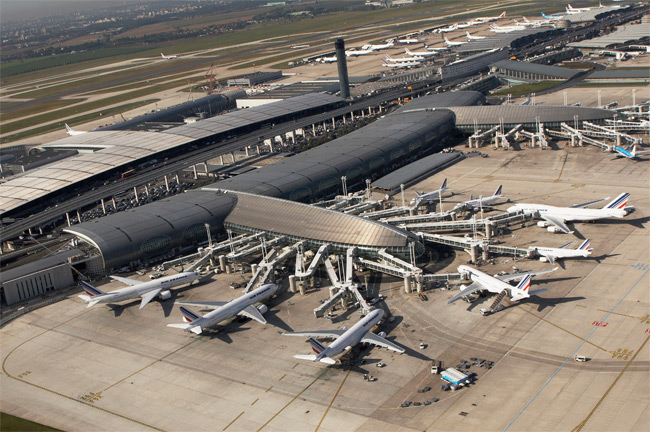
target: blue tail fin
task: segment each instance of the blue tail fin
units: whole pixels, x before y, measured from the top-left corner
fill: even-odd
[[[185,321],[189,323],[190,323],[202,317],[200,317],[200,316],[182,306],[181,305],[180,310],[183,315]]]
[[[312,347],[312,350],[317,354],[319,354],[323,352],[326,348],[317,340],[313,338],[309,338],[309,341]]]
[[[86,293],[91,297],[99,296],[100,295],[105,294],[104,292],[94,287],[88,283],[84,281],[81,281],[80,283]]]

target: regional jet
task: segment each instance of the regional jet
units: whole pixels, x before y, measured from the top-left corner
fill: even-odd
[[[157,296],[163,301],[171,297],[170,289],[185,284],[190,284],[201,276],[200,272],[191,271],[177,274],[146,282],[133,279],[115,276],[111,276],[111,278],[130,286],[106,293],[83,281],[80,282],[87,295],[80,295],[78,296],[88,304],[88,308],[98,303],[114,303],[119,301],[141,297],[142,299],[139,309],[141,309]]]
[[[619,146],[614,146],[614,151],[615,151],[614,155],[617,157],[623,157],[631,159],[635,159],[642,154],[646,154],[650,151],[645,150],[643,151],[637,151],[637,147],[635,143],[630,150],[630,148],[626,148]]]
[[[458,46],[466,44],[468,42],[462,41],[455,42],[448,40],[446,36],[444,36],[444,40],[446,45],[450,47]]]
[[[418,67],[422,65],[419,61],[401,62],[389,63],[385,60],[382,60],[382,66],[390,68],[406,68],[408,69],[412,67]]]
[[[360,343],[367,343],[386,348],[399,353],[404,353],[405,349],[385,339],[385,334],[375,334],[371,331],[376,324],[381,320],[384,314],[383,309],[375,309],[349,329],[344,330],[310,331],[286,332],[281,334],[287,336],[298,336],[303,337],[308,336],[312,349],[315,354],[301,355],[294,355],[294,358],[305,360],[315,361],[331,364],[336,364],[338,359],[347,353],[356,345]],[[333,343],[326,347],[314,338],[330,338],[335,339]]]
[[[467,39],[470,40],[479,40],[484,39],[487,37],[485,36],[473,36],[467,31],[466,30]]]
[[[428,202],[437,201],[440,199],[441,195],[445,193],[448,190],[447,185],[447,179],[445,178],[440,188],[440,189],[427,193],[420,192],[416,191],[416,197],[411,202],[415,208],[419,207],[421,203],[428,201]]]
[[[547,261],[552,264],[554,264],[556,259],[586,257],[590,255],[592,250],[589,246],[591,241],[587,238],[577,249],[566,249],[572,242],[570,242],[558,248],[542,247],[536,247],[534,246],[529,248],[530,251],[540,256],[540,261]]]
[[[502,191],[502,186],[500,184],[492,196],[484,197],[480,197],[476,199],[470,194],[470,200],[457,204],[454,208],[454,210],[463,209],[477,210],[479,209],[488,207],[488,205],[503,198]]]
[[[174,59],[178,57],[175,55],[173,55],[167,56],[162,53],[161,54],[162,58],[168,60]]]
[[[266,284],[236,299],[226,302],[215,301],[209,302],[176,302],[179,304],[214,309],[202,317],[182,306],[180,308],[185,323],[175,324],[167,324],[168,327],[180,328],[197,334],[201,334],[203,329],[213,327],[225,320],[234,317],[238,315],[253,319],[263,324],[267,323],[263,315],[268,309],[266,305],[255,306],[255,304],[263,302],[273,296],[276,292],[278,287],[274,284]]]
[[[552,272],[557,270],[557,267],[551,270],[529,272],[525,272],[501,276],[491,276],[481,271],[465,265],[458,266],[458,272],[462,275],[463,279],[468,279],[473,282],[468,286],[461,285],[461,291],[449,299],[447,303],[449,304],[454,302],[460,298],[465,297],[475,292],[482,291],[487,291],[493,293],[498,294],[505,290],[509,294],[511,301],[517,301],[531,296],[542,291],[529,292],[530,281],[533,276]],[[521,279],[518,285],[515,287],[506,282]]]
[[[458,24],[454,24],[451,26],[447,26],[449,27],[437,29],[437,32],[440,33],[445,33],[454,31],[458,29]]]
[[[542,12],[541,15],[544,19],[546,19],[550,21],[556,21],[564,18],[566,16],[562,14],[555,14],[547,15]]]
[[[479,17],[474,19],[473,22],[477,23],[478,24],[490,22],[499,20],[500,19],[505,18],[506,14],[505,10],[503,13],[498,16],[492,17]]]
[[[70,126],[66,123],[65,122],[66,131],[68,135],[72,136],[79,135],[87,133],[87,131],[76,131],[69,127]]]
[[[365,45],[361,48],[364,50],[371,50],[375,51],[390,48],[394,46],[394,40],[390,40],[385,44],[374,45],[370,44],[369,45]]]
[[[493,24],[489,26],[491,31],[497,33],[509,33],[515,31],[520,31],[525,29],[525,27],[519,25],[507,26],[498,26]]]
[[[567,226],[565,222],[576,221],[592,221],[605,218],[621,218],[627,215],[630,211],[626,207],[630,194],[628,193],[623,193],[612,201],[600,209],[596,209],[584,208],[604,200],[599,200],[575,205],[571,207],[558,207],[540,204],[516,204],[507,209],[508,212],[522,211],[533,214],[545,221],[537,223],[539,227],[547,227],[548,231],[553,232],[573,233]]]
[[[386,61],[393,63],[407,63],[418,62],[418,63],[424,59],[423,57],[409,57],[393,58],[389,55],[387,54],[384,56]]]
[[[345,51],[345,55],[349,57],[354,56],[359,56],[371,54],[374,51],[370,49],[362,49],[358,50],[347,50]]]
[[[324,63],[332,63],[337,62],[337,58],[336,56],[332,56],[330,57],[322,57],[318,59],[319,62]]]
[[[576,14],[586,12],[591,10],[593,8],[588,7],[586,8],[573,8],[569,3],[566,8],[566,13],[569,14]]]
[[[416,44],[420,42],[418,39],[415,39],[410,38],[406,39],[397,39],[397,42],[404,44]]]

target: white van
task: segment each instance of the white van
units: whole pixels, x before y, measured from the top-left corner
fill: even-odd
[[[584,356],[582,355],[576,355],[574,359],[578,362],[586,362],[587,360],[588,359]]]

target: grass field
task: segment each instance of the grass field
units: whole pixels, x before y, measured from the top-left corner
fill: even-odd
[[[60,432],[59,430],[54,428],[24,419],[2,412],[0,412],[0,432],[32,432],[36,431],[43,432]]]
[[[494,95],[506,95],[510,94],[513,98],[514,97],[522,96],[548,89],[553,87],[562,83],[562,81],[546,80],[548,81],[541,81],[537,83],[515,85],[507,89],[505,89],[492,93]]]
[[[86,99],[66,99],[64,100],[60,100],[46,101],[38,105],[37,108],[31,107],[16,110],[9,113],[4,113],[0,112],[0,121],[6,121],[24,116],[36,114],[45,111],[53,110],[59,108],[69,105],[78,103],[83,101]]]

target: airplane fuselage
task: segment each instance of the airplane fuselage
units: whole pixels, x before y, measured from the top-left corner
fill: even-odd
[[[475,199],[467,201],[461,204],[469,208],[476,209],[480,208],[481,206],[485,206],[490,204],[503,198],[503,195],[495,195],[487,197]]]
[[[197,279],[201,276],[199,272],[185,272],[169,276],[116,290],[107,293],[103,295],[91,298],[94,300],[99,300],[98,303],[112,303],[130,299],[137,298],[151,291],[159,289],[163,291],[182,285],[190,283]]]
[[[576,208],[559,207],[537,204],[517,204],[509,208],[507,212],[522,210],[527,213],[535,213],[541,216],[544,214],[562,219],[565,221],[591,221],[609,217],[622,218],[628,213],[623,209],[598,209]]]
[[[460,274],[468,274],[470,279],[473,281],[479,281],[484,288],[490,292],[495,293],[499,293],[505,289],[513,289],[512,285],[491,276],[481,271],[471,267],[462,265],[457,268],[457,269]]]
[[[315,358],[318,360],[325,357],[334,358],[359,343],[364,336],[380,321],[384,314],[383,310],[379,309],[374,310],[358,322],[349,329],[338,338],[322,352]]]
[[[277,290],[277,286],[273,284],[268,284],[260,287],[229,302],[221,307],[210,312],[198,319],[193,321],[184,331],[190,331],[195,327],[207,328],[212,327],[225,320],[233,317],[249,306],[262,302],[274,295]]]
[[[557,259],[568,258],[582,257],[586,257],[590,255],[592,251],[588,250],[567,249],[561,248],[539,247],[533,247],[537,254],[542,255],[551,255]]]

